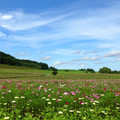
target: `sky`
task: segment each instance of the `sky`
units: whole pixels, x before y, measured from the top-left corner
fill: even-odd
[[[103,67],[108,67],[114,70],[120,70],[120,0],[0,0],[0,51],[4,52],[13,56],[20,59],[27,59],[36,61],[46,63],[50,66],[55,67],[59,69],[72,69],[91,68],[97,71]]]

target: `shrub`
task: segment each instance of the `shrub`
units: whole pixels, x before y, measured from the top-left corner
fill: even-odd
[[[52,73],[53,75],[57,75],[58,71],[53,71]]]
[[[100,68],[99,73],[111,73],[111,69],[106,67],[102,67],[104,68]]]

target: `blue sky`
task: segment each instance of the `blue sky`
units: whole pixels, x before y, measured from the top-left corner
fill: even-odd
[[[15,0],[0,0],[0,51],[13,55],[17,58],[24,59],[28,59],[40,62],[46,62],[49,66],[53,66],[59,69],[73,69],[88,68],[92,68],[96,70],[104,66],[111,68],[113,70],[120,70],[120,0],[59,0]]]

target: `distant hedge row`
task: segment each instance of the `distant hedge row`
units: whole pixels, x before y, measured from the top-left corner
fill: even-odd
[[[106,67],[102,67],[104,68],[100,68],[98,72],[101,73],[109,73],[120,74],[120,71],[114,70],[112,71],[110,68]],[[93,69],[89,68],[85,69],[78,69],[81,71],[85,71],[86,73],[90,72],[91,73],[95,73],[95,71]]]

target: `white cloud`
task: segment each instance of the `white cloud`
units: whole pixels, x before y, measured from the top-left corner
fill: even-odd
[[[6,37],[6,33],[5,35],[4,33],[0,31],[0,37]]]
[[[57,49],[51,53],[63,55],[70,55],[74,53],[75,51],[76,53],[76,50],[66,49]]]
[[[74,55],[77,54],[75,55],[80,54],[84,51],[80,50],[68,49],[57,49],[51,53],[63,55]]]
[[[11,15],[4,15],[0,17],[2,20],[10,20],[14,17]]]
[[[74,54],[78,54],[82,53],[82,50],[76,50],[76,51],[72,53]]]
[[[29,53],[23,52],[19,53],[14,54],[17,56],[20,56],[29,55]]]
[[[71,66],[76,65],[81,65],[79,66],[83,65],[83,64],[71,62],[58,61],[54,62],[52,65],[52,66],[56,66],[69,65]]]
[[[52,64],[54,66],[58,66],[64,63],[60,61],[57,61]]]
[[[120,51],[112,51],[108,53],[103,56],[104,58],[109,57],[113,57],[120,56]]]
[[[65,14],[61,15],[57,16],[59,15],[52,17],[54,16],[50,16],[48,15],[52,13],[50,13],[46,15],[46,12],[44,15],[43,13],[39,14],[28,14],[21,11],[17,11],[13,12],[10,12],[11,15],[5,15],[1,16],[0,25],[2,27],[9,30],[13,31],[24,30],[38,27],[43,26],[44,26],[51,23],[62,19],[70,15],[71,14]],[[3,20],[10,20],[8,21],[1,21]]]
[[[87,65],[83,63],[84,64],[81,64],[82,69],[83,68]]]
[[[104,64],[106,62],[96,62],[93,64]]]
[[[55,15],[53,11],[51,11],[47,13],[31,14],[25,13],[22,11],[9,12],[10,15],[14,16],[12,19],[7,22],[5,20],[4,22],[0,20],[0,26],[1,26],[9,30],[16,31],[22,30],[26,30],[26,31],[32,28],[38,28],[43,27],[47,28],[47,30],[43,28],[42,30],[37,30],[30,32],[26,32],[26,34],[13,34],[9,36],[9,40],[30,41],[36,42],[41,41],[51,41],[55,43],[49,45],[53,45],[58,44],[63,42],[63,43],[71,41],[90,40],[95,39],[99,40],[97,42],[98,46],[100,40],[102,43],[101,47],[112,47],[104,44],[107,40],[109,44],[111,40],[112,41],[116,41],[120,43],[120,35],[119,37],[120,31],[120,26],[119,22],[120,20],[120,16],[119,12],[120,8],[119,4],[115,4],[110,7],[94,9],[90,9],[87,11],[86,9],[82,9],[82,13],[80,8],[79,10],[79,4],[79,2],[77,6],[74,7],[73,6],[69,12],[68,10],[64,11],[59,9]],[[71,12],[72,10],[76,11],[72,14]],[[116,47],[116,44],[111,45],[115,47]],[[81,52],[77,51],[76,54]],[[78,9],[74,9],[77,7]]]
[[[71,60],[75,62],[80,61],[95,61],[100,59],[100,57],[96,57],[94,56],[92,57],[85,57],[77,59],[76,59]]]
[[[40,58],[41,61],[51,60],[53,58],[51,56],[48,56]]]

